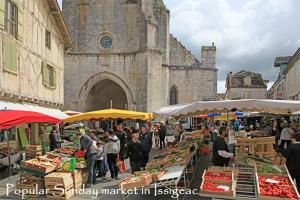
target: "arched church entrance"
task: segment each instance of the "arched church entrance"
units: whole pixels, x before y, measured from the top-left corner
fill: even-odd
[[[125,92],[121,86],[115,82],[111,80],[107,79],[100,81],[93,86],[88,93],[85,104],[85,111],[90,111],[106,109],[112,108],[119,109],[128,109],[128,100]]]

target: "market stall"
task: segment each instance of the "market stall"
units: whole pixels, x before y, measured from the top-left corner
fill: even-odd
[[[147,162],[146,171],[142,172],[138,172],[131,176],[125,179],[120,182],[119,187],[122,191],[133,189],[138,189],[136,190],[145,189],[170,188],[175,189],[184,188],[188,188],[194,177],[200,157],[200,150],[203,145],[203,140],[204,138],[202,134],[199,134],[199,131],[195,131],[189,135],[192,137],[186,137],[186,140],[184,140],[174,146],[171,146],[167,148],[161,153],[153,156],[152,160],[148,164]],[[123,195],[124,199],[129,197],[131,195]]]
[[[239,133],[235,133],[236,147],[235,149],[237,154],[233,168],[218,168],[212,167],[206,170],[203,175],[202,183],[200,186],[200,196],[210,197],[214,199],[222,198],[223,199],[287,199],[299,199],[300,197],[295,186],[295,182],[290,177],[288,170],[282,170],[279,165],[285,164],[282,161],[278,162],[273,146],[275,142],[274,138],[263,137],[263,134],[255,132],[253,137]],[[226,100],[227,101],[196,102],[188,104],[170,106],[162,108],[154,113],[157,117],[173,117],[180,118],[194,116],[201,114],[230,112],[234,110],[252,112],[254,111],[259,112],[279,114],[290,114],[300,110],[300,101],[261,100]],[[285,175],[280,174],[284,171]]]
[[[139,112],[133,111],[124,110],[112,109],[107,109],[105,110],[101,110],[89,112],[84,113],[71,116],[63,120],[64,123],[67,123],[79,121],[85,121],[101,119],[124,119],[143,120],[147,120],[152,118],[152,114],[150,113]]]

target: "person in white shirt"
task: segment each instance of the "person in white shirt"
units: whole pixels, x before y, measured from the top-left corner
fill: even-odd
[[[279,147],[281,148],[285,148],[285,144],[286,144],[286,148],[290,145],[292,141],[292,137],[294,133],[293,129],[289,127],[289,125],[287,121],[284,121],[282,124],[283,131],[282,129],[280,137],[280,143]]]

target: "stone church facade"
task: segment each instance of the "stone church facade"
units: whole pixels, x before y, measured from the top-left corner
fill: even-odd
[[[199,60],[189,51],[173,36],[169,32],[169,25],[170,15],[162,0],[63,0],[63,14],[74,44],[73,50],[67,52],[65,56],[65,73],[64,77],[65,83],[65,109],[81,111],[86,111],[110,108],[126,109],[151,112],[165,105],[215,99],[217,95],[217,68],[215,67],[216,49],[214,45],[201,47],[201,60]]]

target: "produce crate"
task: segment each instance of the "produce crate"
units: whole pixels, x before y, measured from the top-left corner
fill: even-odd
[[[23,167],[23,168],[39,172],[47,174],[54,171],[59,168],[59,164],[57,163],[51,162],[39,161],[39,160],[35,158],[35,159],[28,160],[24,161],[21,161],[21,167]]]
[[[152,176],[152,181],[155,182],[159,180],[166,172],[165,170],[161,170],[156,173],[153,173]]]
[[[133,189],[137,188],[141,188],[151,184],[152,182],[152,175],[147,172],[139,172],[134,174],[136,175],[134,176],[138,176],[136,177],[132,176],[125,179],[119,183],[119,188],[124,191],[125,190]]]
[[[224,183],[217,181],[208,181],[210,182],[217,185],[222,185],[230,187],[230,189],[228,191],[216,192],[204,190],[203,187],[205,183],[208,180],[203,179],[203,180],[200,187],[200,196],[203,196],[216,198],[220,197],[220,198],[224,199],[225,196],[225,199],[230,198],[235,198],[236,194],[235,187],[235,183],[234,181],[230,182],[222,182]]]
[[[72,189],[74,184],[72,177],[70,173],[52,173],[44,177],[45,181],[45,185],[47,189],[54,190],[55,190],[55,186],[57,188],[61,188],[65,190]],[[61,191],[60,189],[59,191]]]
[[[222,183],[232,183],[233,180],[234,182],[234,175],[233,171],[228,172],[224,171],[216,171],[216,170],[214,171],[204,170],[202,177],[203,180],[212,180],[217,183],[217,182]],[[205,178],[205,175],[208,173],[212,173],[212,175],[219,176],[222,174],[224,174],[226,176],[230,177],[230,180],[225,180],[209,179]]]
[[[165,158],[151,160],[150,162],[146,164],[146,169],[148,169],[156,167],[160,168],[161,167],[167,164],[169,160],[167,155]]]
[[[259,199],[264,200],[287,200],[291,198],[271,196],[262,195],[261,193],[259,181],[259,177],[268,177],[275,176],[288,178],[289,182],[289,185],[285,185],[279,186],[280,188],[287,189],[292,189],[295,193],[297,197],[297,199],[300,199],[300,196],[297,190],[297,188],[294,182],[293,182],[291,177],[287,169],[287,175],[270,174],[256,173],[257,188],[258,194]]]
[[[52,190],[47,193],[47,197],[48,199],[59,200],[67,200],[71,198],[74,194],[74,192],[73,188],[71,189],[66,190],[63,194],[61,190],[56,191]]]
[[[28,174],[24,174],[22,177],[22,179],[16,182],[16,189],[22,190],[20,191],[26,190],[30,191],[31,194],[23,194],[27,197],[31,197],[31,198],[35,197],[35,198],[39,196],[39,192],[41,189],[45,189],[44,182],[44,181],[42,178],[36,177],[32,175]],[[21,197],[23,195],[22,191],[21,193]]]

